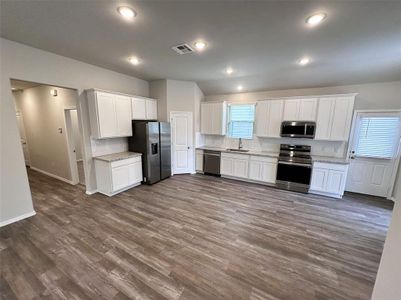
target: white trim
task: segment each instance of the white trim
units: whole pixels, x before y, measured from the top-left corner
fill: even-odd
[[[98,192],[97,190],[91,190],[93,191],[86,190],[85,194],[86,193],[88,195],[92,195]]]
[[[29,167],[33,170],[41,173],[54,178],[67,183],[72,185],[76,185],[77,183],[74,184],[73,182],[69,180],[59,176],[40,169],[32,166]]]
[[[10,224],[13,223],[17,222],[30,217],[36,215],[36,213],[35,211],[31,211],[31,212],[23,214],[17,217],[12,218],[5,221],[0,222],[0,227],[2,227]]]

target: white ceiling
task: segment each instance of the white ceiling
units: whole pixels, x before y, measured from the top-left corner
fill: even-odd
[[[182,1],[98,1],[94,0],[12,1],[2,0],[0,14],[1,36],[22,43],[147,80],[166,78],[196,81],[205,94],[235,93],[237,84],[243,85],[245,91],[326,86],[382,81],[401,80],[401,1]],[[191,43],[200,38],[209,42],[205,52],[178,56],[170,47],[183,42]],[[128,4],[137,10],[138,16],[132,24],[122,20],[115,10],[120,4]],[[306,27],[305,20],[311,13],[325,11],[329,15],[324,23],[314,28]],[[144,61],[140,66],[129,65],[126,59],[131,55],[136,55]],[[311,57],[312,63],[305,67],[297,66],[297,60],[304,55]],[[223,71],[229,65],[237,71],[229,77]]]

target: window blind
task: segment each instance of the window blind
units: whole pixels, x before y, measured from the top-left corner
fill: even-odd
[[[240,105],[230,105],[229,110],[229,137],[235,138],[239,138],[252,139],[253,135],[253,129],[255,113],[255,104],[242,104]]]
[[[362,157],[385,158],[389,159],[395,157],[399,141],[399,136],[401,121],[399,117],[363,117],[360,124],[358,142],[356,151],[356,155]]]

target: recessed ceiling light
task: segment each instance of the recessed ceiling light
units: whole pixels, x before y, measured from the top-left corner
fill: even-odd
[[[120,6],[122,7],[118,7],[117,10],[122,17],[128,20],[131,20],[135,18],[136,17],[136,13],[132,8],[124,6]]]
[[[326,17],[327,15],[324,13],[318,13],[311,16],[310,16],[306,19],[306,23],[313,26],[318,24],[322,22]]]
[[[242,85],[238,85],[237,88],[238,91],[242,91],[243,90],[243,86]]]
[[[199,40],[201,41],[196,41],[194,44],[195,48],[199,51],[203,51],[206,47],[207,46],[206,42]]]
[[[226,74],[230,75],[235,71],[230,67],[228,67],[225,72],[226,72]]]
[[[309,62],[310,64],[310,59],[308,57],[304,57],[299,60],[299,64],[303,66],[308,64]]]
[[[13,91],[17,89],[13,87],[10,89],[13,90]]]
[[[135,56],[134,56],[132,57],[131,57],[128,59],[130,63],[134,65],[138,65],[140,62],[139,58]]]

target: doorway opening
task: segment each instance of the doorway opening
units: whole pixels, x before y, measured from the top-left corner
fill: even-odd
[[[356,111],[354,117],[350,142],[349,151],[350,165],[346,185],[346,191],[372,195],[380,197],[391,198],[398,169],[400,157],[401,121],[401,111]]]
[[[83,167],[83,142],[79,116],[77,108],[78,102],[78,90],[19,80],[12,79],[10,80],[15,106],[16,114],[25,163],[28,168],[28,176],[32,176],[35,171],[68,183],[73,185],[78,184],[85,185],[85,177]]]

